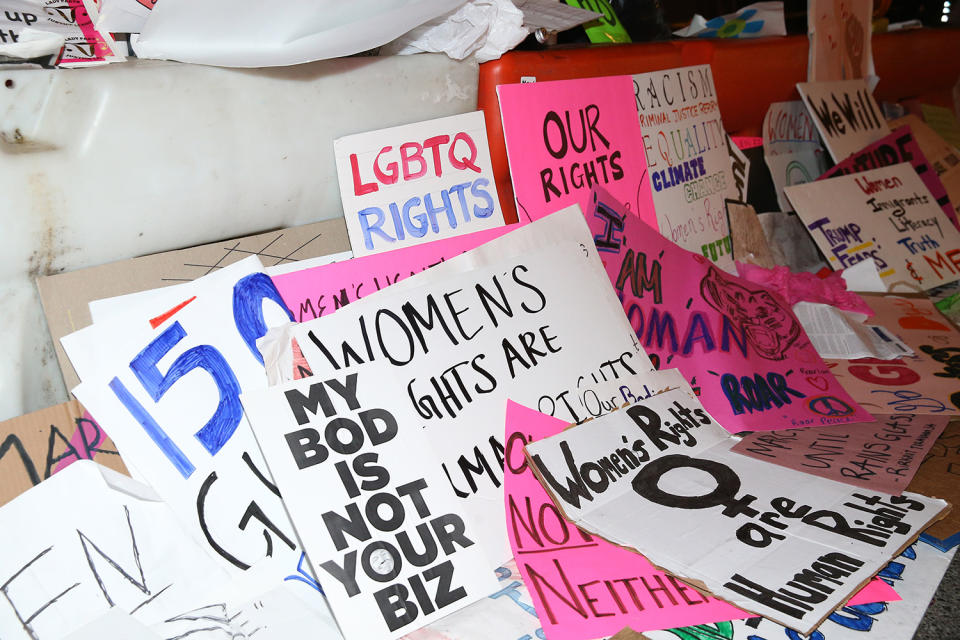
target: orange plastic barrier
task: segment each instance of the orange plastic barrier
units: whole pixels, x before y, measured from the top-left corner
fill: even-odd
[[[531,76],[542,81],[609,75],[631,74],[698,64],[711,64],[724,125],[732,135],[758,135],[769,103],[799,99],[794,85],[806,79],[808,37],[801,36],[748,40],[696,40],[534,51],[512,51],[495,61],[480,65],[478,104],[485,112],[489,140],[498,189],[506,218],[515,222],[516,214],[496,90],[496,85],[520,82],[522,77]],[[875,92],[878,101],[895,101],[912,98],[936,104],[951,105],[951,87],[960,75],[960,29],[924,29],[875,35],[872,40],[875,65],[880,82]]]

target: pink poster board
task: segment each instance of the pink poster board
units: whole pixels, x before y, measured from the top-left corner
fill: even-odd
[[[517,228],[513,224],[391,251],[273,276],[272,280],[295,320],[301,322],[329,314],[351,302],[388,286]]]
[[[631,76],[609,76],[571,80],[503,85],[497,87],[510,170],[520,221],[531,221],[575,203],[586,210],[593,185],[601,185],[653,227],[657,225],[643,151],[643,143],[634,100],[633,82]]]
[[[845,391],[816,352],[788,304],[776,294],[756,284],[724,272],[703,257],[680,248],[623,209],[611,194],[597,189],[586,215],[598,250],[640,344],[658,368],[677,367],[698,393],[705,408],[730,432],[775,430],[873,421],[873,417],[863,409]]]
[[[656,569],[641,555],[581,531],[563,518],[526,462],[522,448],[525,443],[554,435],[568,426],[562,421],[509,401],[506,416],[506,451],[504,481],[508,536],[515,557],[548,640],[568,640],[607,637],[626,627],[639,631],[667,628],[746,618],[751,615],[731,605],[705,596],[670,575]]]

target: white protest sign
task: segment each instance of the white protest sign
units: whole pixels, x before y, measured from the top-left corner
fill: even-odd
[[[92,462],[80,461],[25,492],[0,509],[0,527],[4,531],[5,543],[0,554],[0,592],[4,597],[0,612],[0,636],[6,639],[37,639],[62,638],[115,608],[133,615],[141,625],[163,624],[162,629],[190,631],[211,625],[194,620],[181,625],[173,620],[201,605],[215,602],[216,592],[223,588],[229,576],[182,530],[173,514],[150,488]]]
[[[806,635],[949,507],[945,501],[908,493],[900,497],[863,490],[748,458],[729,451],[734,442],[696,401],[673,390],[524,447],[543,484],[565,515],[581,528],[617,544],[637,550],[657,566],[741,608],[761,614]]]
[[[496,189],[483,112],[468,113],[342,137],[334,141],[338,177],[346,224],[354,256],[362,256],[503,225],[504,219]]]
[[[245,259],[190,284],[195,299],[173,315],[152,326],[147,320],[163,310],[136,311],[113,322],[97,323],[61,340],[83,382],[73,392],[109,432],[122,456],[166,500],[195,539],[204,542],[226,570],[236,575],[262,559],[273,567],[276,583],[287,577],[322,609],[326,606],[313,579],[304,567],[303,554],[249,426],[244,420],[239,395],[243,391],[263,388],[267,385],[255,342],[269,325],[290,318],[269,278],[260,271],[258,258]]]
[[[802,101],[772,103],[765,114],[762,131],[764,158],[772,179],[776,192],[778,203],[782,211],[791,211],[792,207],[783,192],[784,187],[814,181],[827,170],[826,153],[822,145],[815,125],[810,114]]]
[[[891,133],[881,110],[872,95],[864,79],[852,80],[798,83],[797,87],[809,112],[833,159],[838,163],[854,153]]]
[[[400,388],[384,385],[373,370],[353,371],[347,369],[325,378],[316,376],[242,396],[247,415],[343,633],[347,639],[396,638],[455,611],[496,590],[496,580],[471,525],[458,510],[459,505],[433,456],[428,439]]]
[[[926,290],[960,279],[960,235],[910,164],[902,163],[859,173],[835,177],[812,183],[787,187],[785,191],[799,216],[834,270],[840,270],[870,258],[876,262],[880,277],[888,287],[898,284]]]
[[[502,500],[503,426],[507,398],[535,407],[568,402],[601,382],[652,370],[612,290],[578,205],[548,216],[349,305],[328,316],[290,327],[289,334],[302,350],[306,368],[316,376],[329,376],[348,366],[373,369],[382,386],[398,385],[420,419],[457,496],[464,499],[463,509],[478,526],[480,540],[494,563],[509,557]]]
[[[634,91],[653,200],[661,233],[679,246],[707,257],[719,265],[729,269],[733,267],[732,249],[724,203],[727,198],[736,199],[736,189],[727,148],[727,138],[720,115],[716,89],[709,64],[633,75]]]

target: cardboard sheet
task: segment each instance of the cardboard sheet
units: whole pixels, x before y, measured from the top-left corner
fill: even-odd
[[[592,185],[601,184],[628,204],[634,213],[656,225],[656,215],[652,208],[636,112],[633,106],[633,84],[629,76],[609,76],[573,80],[502,85],[497,88],[513,187],[520,221],[534,220],[575,203],[585,210]]]
[[[430,441],[400,388],[384,385],[374,371],[341,370],[328,378],[316,376],[258,392],[245,393],[241,401],[289,513],[346,640],[398,637],[451,613],[495,591],[497,583],[473,524],[464,517],[433,455]]]
[[[960,408],[960,375],[953,360],[953,353],[960,345],[960,332],[940,314],[930,299],[918,296],[864,295],[863,298],[876,314],[866,323],[882,326],[894,332],[915,354],[896,360],[827,360],[831,370],[844,387],[857,402],[875,414],[904,413],[957,416]]]
[[[723,272],[701,256],[683,250],[634,217],[627,215],[609,196],[598,190],[588,221],[609,278],[618,294],[638,342],[658,366],[679,368],[707,408],[729,431],[766,430],[868,421],[872,417],[860,408],[835,380],[807,338],[788,304],[779,296],[755,284]]]
[[[113,443],[100,426],[76,400],[71,401],[9,420],[0,423],[0,460],[6,459],[6,463],[0,466],[0,507],[28,489],[79,460],[93,460],[121,473],[127,472]]]
[[[738,453],[796,470],[860,487],[898,495],[908,486],[926,455],[951,419],[949,415],[894,414],[876,416],[877,422],[822,429],[784,430],[763,434],[754,433],[746,436],[732,450]]]
[[[807,9],[808,33],[810,40],[807,76],[809,82],[867,78],[874,74],[874,67],[871,42],[873,5],[871,0],[812,0]]]
[[[359,370],[372,369],[384,385],[402,388],[431,440],[456,495],[463,499],[463,508],[479,528],[479,540],[496,564],[510,555],[503,514],[502,489],[503,411],[508,397],[534,407],[567,401],[572,405],[597,384],[653,369],[648,358],[637,344],[603,270],[579,207],[574,206],[528,225],[322,318],[290,327],[288,336],[271,347],[261,341],[271,379],[289,379],[294,371],[290,340],[296,341],[313,376],[328,376],[345,367],[359,364]]]
[[[802,83],[798,83],[797,87],[810,114],[833,160],[838,163],[870,144],[890,134],[890,129],[865,80],[860,79]]]
[[[469,113],[345,136],[334,141],[338,179],[346,223],[354,255],[363,256],[504,225],[504,220],[495,184],[483,111]]]
[[[525,446],[526,455],[559,508],[581,529],[642,553],[657,566],[741,608],[755,612],[807,635],[818,626],[829,614],[914,539],[929,524],[949,508],[946,502],[904,492],[902,497],[864,490],[755,460],[729,451],[735,442],[696,401],[671,397],[669,392]],[[637,522],[657,522],[657,527],[637,528]]]
[[[580,530],[565,520],[528,465],[522,449],[523,445],[561,432],[568,424],[512,402],[507,405],[504,495],[506,506],[508,536],[523,579],[528,586],[548,640],[571,640],[606,637],[627,626],[636,631],[736,619],[750,615],[729,605],[704,596],[676,579],[654,568],[644,557]],[[668,394],[679,396],[691,394],[688,388]]]
[[[343,219],[336,219],[221,242],[136,258],[39,278],[37,283],[48,326],[67,389],[71,389],[80,382],[60,343],[61,337],[90,325],[92,321],[88,308],[89,301],[143,291],[190,281],[218,270],[251,255],[258,255],[266,266],[288,264],[300,260],[343,251],[350,248]]]
[[[960,483],[956,482],[958,468],[960,470],[960,422],[955,421],[948,425],[923,460],[918,471],[909,485],[909,490],[925,495],[940,497],[953,504],[960,504]],[[924,531],[924,535],[929,543],[944,551],[952,549],[960,544],[960,510],[955,509]]]
[[[750,204],[728,200],[726,204],[727,217],[731,235],[733,255],[734,259],[739,262],[746,262],[768,268],[772,268],[776,265],[773,255],[762,226],[754,209]]]
[[[955,227],[960,227],[956,212],[943,184],[921,150],[909,128],[905,126],[896,129],[889,135],[866,147],[824,173],[817,180],[855,173],[905,162],[910,163],[945,214]]]
[[[960,231],[951,223],[910,164],[903,163],[785,189],[800,217],[835,271],[872,257],[877,263],[880,276],[891,290],[929,289],[960,279],[960,267],[954,261],[960,262]]]
[[[732,270],[732,250],[724,207],[725,199],[736,199],[737,189],[731,169],[725,132],[720,115],[715,84],[709,65],[699,65],[633,75],[635,102],[643,138],[642,142],[657,222],[656,226],[663,235],[687,250],[703,255],[724,268]],[[622,203],[633,202],[609,190]]]

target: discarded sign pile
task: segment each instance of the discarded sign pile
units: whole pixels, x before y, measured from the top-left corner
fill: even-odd
[[[7,638],[440,638],[539,637],[568,640],[607,637],[627,629],[660,637],[735,637],[792,630],[793,637],[868,614],[890,638],[910,637],[960,538],[956,487],[947,480],[958,448],[960,334],[924,292],[960,279],[956,194],[935,177],[919,130],[887,126],[863,79],[801,84],[803,102],[771,104],[762,146],[777,197],[843,279],[800,277],[789,269],[760,274],[736,262],[797,267],[790,249],[771,243],[787,214],[755,214],[749,204],[749,159],[724,132],[710,67],[705,65],[648,74],[500,87],[501,109],[521,224],[504,227],[481,112],[342,138],[335,149],[353,258],[334,234],[314,228],[284,231],[291,252],[266,268],[259,257],[229,254],[204,276],[168,287],[116,285],[99,275],[97,300],[80,300],[79,274],[52,275],[39,285],[79,403],[5,422],[1,454],[21,461],[1,497],[0,517],[12,539],[0,557],[0,636]],[[129,281],[146,283],[170,265],[204,262],[180,253],[118,266]],[[58,313],[90,302],[91,324],[68,334]],[[827,173],[817,128],[837,166]]]

